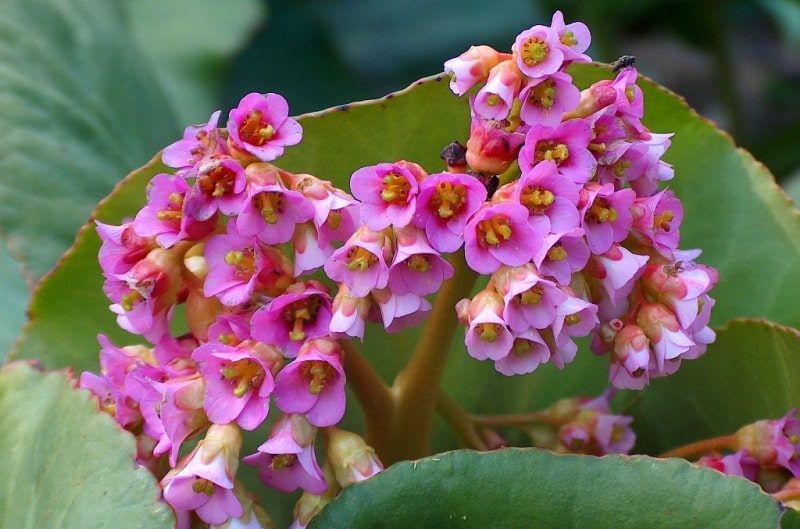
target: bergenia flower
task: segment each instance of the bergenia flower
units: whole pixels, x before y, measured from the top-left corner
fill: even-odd
[[[241,100],[236,108],[231,110],[227,124],[228,140],[232,149],[246,152],[262,161],[273,161],[284,153],[284,147],[298,144],[302,138],[302,127],[298,122],[288,116],[288,103],[281,95],[273,93],[262,94],[253,92],[247,95]]]
[[[591,62],[591,58],[587,55],[583,53],[588,49],[591,43],[591,35],[587,26],[581,22],[574,22],[566,25],[561,11],[556,11],[553,15],[551,22],[551,27],[556,33],[558,37],[559,48],[564,55],[564,62]]]
[[[597,161],[588,148],[592,137],[592,131],[588,121],[577,119],[571,119],[561,123],[555,128],[537,124],[533,125],[526,135],[524,144],[519,153],[519,162],[522,172],[528,172],[538,163],[547,160],[555,162],[558,167],[558,172],[577,184],[584,184],[594,177]]]
[[[204,159],[192,169],[186,173],[186,178],[194,178],[195,182],[185,200],[184,207],[186,213],[197,220],[203,221],[209,219],[218,211],[226,215],[233,215],[238,214],[246,197],[244,193],[246,184],[245,171],[238,161],[227,155],[217,155]]]
[[[259,474],[263,483],[270,487],[283,492],[292,492],[299,487],[313,494],[322,494],[328,486],[322,471],[317,463],[314,447],[317,428],[311,425],[302,414],[284,414],[276,421],[271,430],[269,438],[259,446],[257,453],[244,457],[243,462],[259,467]]]
[[[501,53],[488,46],[481,45],[479,46],[472,46],[458,57],[449,60],[444,63],[444,72],[450,75],[450,89],[457,95],[461,96],[468,92],[473,86],[486,80],[488,76],[490,69],[503,60],[507,60],[511,56],[505,53]]]
[[[584,229],[588,245],[593,254],[602,254],[608,251],[613,243],[619,243],[627,237],[632,225],[633,220],[630,210],[636,196],[635,192],[630,189],[614,190],[614,186],[610,184],[600,185],[591,183],[584,186],[584,195],[581,200],[584,205],[581,209],[582,219],[581,227]]]
[[[130,270],[136,263],[145,258],[149,251],[157,247],[155,239],[150,237],[144,237],[136,233],[133,222],[129,221],[119,226],[108,225],[95,220],[96,230],[102,241],[98,256],[99,265],[105,274],[121,274]]]
[[[552,28],[541,25],[537,25],[522,32],[518,35],[512,48],[513,57],[522,73],[531,78],[535,79],[551,75],[561,68],[564,60],[564,53],[557,34]]]
[[[508,60],[499,63],[492,68],[486,83],[478,92],[472,102],[473,109],[481,118],[500,121],[507,118],[514,102],[518,98],[523,77],[513,60]]]
[[[393,261],[389,269],[388,287],[395,294],[401,295],[411,292],[420,296],[431,294],[439,290],[443,282],[454,275],[453,266],[431,247],[423,231],[413,225],[394,230],[395,234],[396,248]]]
[[[413,167],[407,162],[383,163],[358,169],[351,176],[350,185],[352,193],[361,203],[361,220],[370,230],[379,231],[391,225],[402,227],[410,223],[416,209],[416,200],[420,181],[426,176],[418,166]]]
[[[165,147],[162,153],[162,162],[169,167],[186,170],[198,163],[203,157],[222,148],[223,142],[219,140],[216,129],[221,111],[218,110],[212,113],[207,123],[200,125],[192,125],[185,128],[182,139]]]
[[[572,82],[572,78],[568,74],[559,71],[549,76],[532,80],[521,87],[519,94],[519,99],[522,103],[520,111],[520,118],[527,124],[532,125],[537,123],[549,127],[557,127],[561,122],[564,114],[577,108],[580,101],[580,91]]]
[[[340,421],[345,412],[345,373],[342,364],[342,350],[336,341],[328,338],[319,338],[305,342],[298,353],[297,357],[280,371],[276,377],[274,394],[276,406],[286,413],[304,413],[311,424],[320,427],[332,426]]]
[[[368,295],[371,290],[384,288],[388,285],[389,271],[388,263],[392,258],[392,249],[387,230],[375,232],[362,225],[344,245],[335,251],[324,265],[325,272],[329,278],[347,285],[352,297],[363,297]]]

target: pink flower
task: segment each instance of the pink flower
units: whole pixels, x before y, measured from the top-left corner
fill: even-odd
[[[656,303],[642,303],[636,315],[636,324],[642,329],[649,340],[655,363],[655,370],[651,370],[651,376],[662,376],[666,373],[665,366],[666,361],[677,359],[691,350],[696,345],[693,341],[681,327],[676,317],[667,307]]]
[[[580,22],[565,24],[562,12],[557,10],[553,15],[551,22],[551,27],[555,32],[558,37],[559,49],[564,53],[564,62],[591,62],[591,58],[584,53],[589,47],[591,43],[591,35],[587,26]]]
[[[331,317],[331,299],[328,287],[319,281],[310,280],[292,284],[285,292],[257,310],[251,318],[252,336],[259,341],[275,345],[284,352],[288,358],[294,358],[304,342],[310,339],[328,336]]]
[[[541,25],[537,25],[522,32],[518,35],[512,48],[513,57],[522,73],[534,79],[543,77],[554,73],[561,68],[564,58],[564,53],[557,34],[552,28]]]
[[[95,220],[96,230],[102,241],[102,245],[99,251],[98,260],[102,270],[107,274],[122,274],[130,270],[136,263],[145,258],[149,251],[158,246],[153,238],[143,237],[137,234],[132,221],[126,222],[119,226],[108,225]]]
[[[332,315],[330,325],[331,336],[344,338],[349,337],[356,337],[363,340],[365,329],[365,324],[373,305],[371,298],[367,296],[361,297],[355,297],[351,295],[348,287],[344,284],[340,284],[332,305]]]
[[[667,259],[673,259],[673,252],[678,246],[680,238],[679,228],[683,218],[683,208],[681,203],[670,190],[665,190],[652,196],[637,198],[630,209],[633,221],[631,235],[634,240],[645,247],[651,247]]]
[[[193,352],[192,357],[198,364],[206,380],[203,407],[209,419],[216,424],[226,424],[236,421],[244,430],[254,430],[265,420],[269,409],[269,401],[274,385],[273,374],[279,367],[283,358],[279,351],[272,346],[247,340],[235,346],[231,346],[213,342],[200,346]]]
[[[220,111],[218,110],[211,114],[209,121],[205,124],[186,127],[182,139],[164,148],[162,155],[162,160],[165,165],[179,169],[188,169],[195,165],[205,156],[221,147],[216,131]]]
[[[330,279],[347,284],[351,295],[355,297],[363,297],[368,295],[371,290],[385,288],[388,283],[389,270],[387,262],[392,259],[391,244],[386,231],[375,232],[362,225],[344,245],[335,251],[324,265],[325,272]]]
[[[342,364],[342,351],[336,341],[325,338],[319,338],[305,342],[294,360],[283,368],[276,377],[274,394],[277,407],[286,413],[304,413],[311,424],[320,427],[332,426],[340,421],[345,412],[345,374]]]
[[[355,171],[350,179],[352,194],[362,202],[361,209],[361,220],[370,230],[379,231],[393,225],[397,227],[403,227],[410,223],[416,208],[416,198],[419,186],[418,179],[422,180],[424,174],[416,175],[422,168],[416,169],[407,162],[399,162],[394,164],[385,163],[364,167]]]
[[[267,164],[250,164],[247,169],[248,183],[246,199],[236,220],[236,227],[241,235],[254,236],[266,244],[283,244],[291,239],[296,225],[313,219],[315,214],[314,206],[302,193],[285,188],[279,178],[277,169]],[[262,165],[270,169],[255,168]]]
[[[630,210],[636,196],[635,192],[630,189],[623,189],[615,191],[612,184],[599,185],[594,183],[590,183],[585,186],[581,212],[583,220],[582,225],[585,231],[588,246],[593,254],[602,254],[608,251],[613,243],[619,243],[627,237],[633,222]]]
[[[449,60],[444,63],[444,72],[450,75],[450,89],[457,95],[462,96],[475,85],[486,80],[490,69],[502,60],[506,60],[510,55],[498,52],[489,46],[483,45],[479,46],[472,46],[458,57]]]
[[[542,247],[534,256],[533,261],[542,275],[553,277],[560,285],[569,285],[572,274],[584,269],[591,255],[590,251],[585,241],[583,228],[576,228],[564,233],[552,233],[544,237]]]
[[[504,306],[502,314],[504,320],[514,332],[521,333],[529,328],[542,329],[552,326],[556,315],[556,307],[566,300],[568,296],[553,283],[541,277],[531,263],[516,268],[502,267],[494,274],[494,284],[499,294],[503,296]]]
[[[783,418],[776,420],[761,420],[743,427],[735,434],[737,447],[744,450],[762,466],[786,468],[794,477],[800,477],[800,422],[797,418],[797,409],[792,409]]]
[[[641,390],[649,383],[650,347],[650,342],[642,329],[634,324],[628,324],[621,328],[614,339],[613,351],[609,366],[609,378],[611,383],[618,388]]]
[[[201,221],[187,214],[184,210],[184,200],[191,189],[182,176],[159,173],[151,180],[147,188],[147,205],[138,212],[134,221],[134,229],[139,236],[146,237],[154,237],[160,246],[167,248],[182,240],[200,240],[209,234],[216,226],[216,218],[209,218]]]
[[[389,269],[388,287],[395,294],[401,295],[411,292],[420,296],[431,294],[438,291],[444,281],[452,277],[454,273],[453,266],[443,258],[429,245],[424,232],[414,226],[408,226],[404,228],[395,229],[395,240],[397,245],[392,263]]]
[[[281,176],[290,183],[289,188],[302,193],[313,205],[315,212],[313,221],[317,231],[319,248],[327,249],[332,241],[345,241],[354,233],[359,225],[359,220],[360,203],[348,194],[332,185],[329,181],[321,180],[311,175],[305,174],[294,175],[285,171],[280,171]]]
[[[396,293],[390,288],[371,291],[371,296],[380,312],[380,317],[387,333],[396,333],[404,328],[414,326],[424,321],[432,306],[424,297],[413,292],[408,292],[401,294]]]
[[[580,91],[572,82],[572,78],[568,74],[558,71],[549,76],[532,80],[521,88],[518,97],[522,104],[520,111],[520,117],[526,124],[531,125],[539,124],[550,127],[556,127],[561,123],[564,113],[569,112],[577,108],[580,101]]]
[[[512,60],[507,60],[499,63],[491,69],[486,83],[478,92],[472,102],[472,106],[475,112],[484,119],[501,120],[507,118],[512,107],[519,94],[523,78],[521,73]]]
[[[558,168],[558,172],[576,184],[583,184],[589,181],[594,175],[597,163],[595,158],[588,148],[592,135],[591,127],[586,121],[578,119],[571,119],[563,122],[555,128],[536,124],[531,127],[525,138],[525,143],[519,154],[520,167],[523,173],[530,171],[536,164],[546,160],[554,161]]]
[[[532,220],[538,217],[547,217],[549,232],[554,233],[564,233],[580,226],[580,215],[577,208],[580,195],[580,187],[558,173],[558,168],[555,162],[548,160],[544,160],[532,167],[532,169],[522,175],[513,190],[513,195],[516,201],[527,208]]]
[[[540,227],[534,228],[527,222],[528,210],[519,204],[511,203],[487,203],[472,215],[468,221],[464,231],[466,261],[470,268],[481,274],[490,274],[502,265],[517,266],[529,262],[541,246],[542,239],[547,232]]]
[[[598,456],[614,453],[627,454],[633,447],[636,436],[629,426],[634,418],[609,413],[608,403],[611,393],[606,392],[595,400],[580,405],[578,414],[571,420],[560,427],[559,432],[559,439],[567,449],[573,452],[588,454]]]
[[[204,440],[184,459],[179,467],[169,472],[162,481],[164,499],[178,511],[195,511],[204,522],[211,524],[221,524],[231,517],[240,517],[243,513],[242,505],[233,493],[235,475],[238,465],[238,457],[241,444],[241,436],[235,427],[218,426],[214,425],[209,430]]]
[[[548,346],[543,338],[538,331],[532,328],[528,328],[523,333],[515,335],[513,344],[507,355],[495,361],[494,367],[499,372],[507,376],[524,374],[532,372],[540,365],[549,361],[551,354]]]
[[[755,482],[757,478],[760,467],[759,463],[754,458],[750,456],[746,450],[742,449],[732,454],[722,455],[716,454],[704,456],[693,463],[699,466],[711,468],[730,476],[740,476]]]
[[[642,278],[642,283],[648,293],[652,298],[670,307],[677,317],[680,324],[683,328],[689,328],[698,316],[702,307],[703,297],[718,281],[718,273],[712,268],[689,261],[666,264],[653,264],[646,266]]]
[[[288,414],[280,417],[272,427],[269,438],[258,447],[257,453],[247,456],[243,460],[246,464],[258,466],[262,482],[270,487],[283,492],[291,492],[300,487],[313,494],[323,494],[328,486],[323,473],[316,460],[314,445],[317,428],[311,425],[303,414]]]
[[[195,178],[195,182],[186,198],[184,206],[186,213],[197,220],[203,221],[209,219],[218,211],[226,215],[233,215],[238,214],[245,199],[244,193],[246,182],[244,170],[237,160],[227,155],[217,155],[205,159],[185,174],[187,178]]]
[[[502,298],[494,291],[485,289],[477,293],[471,300],[467,299],[462,300],[457,304],[456,309],[463,323],[468,326],[465,338],[465,343],[469,355],[479,360],[498,360],[506,356],[511,350],[514,338],[502,316],[504,304]]]
[[[522,144],[525,140],[525,135],[517,131],[512,131],[505,123],[480,117],[473,107],[470,134],[467,144],[466,161],[473,172],[489,175],[498,175],[508,169],[517,158]]]
[[[231,110],[227,126],[229,137],[229,143],[232,148],[248,153],[263,161],[271,161],[283,155],[284,147],[298,144],[302,138],[302,128],[298,122],[288,117],[288,105],[285,99],[278,94],[272,93],[263,94],[255,93],[250,93],[241,100],[237,108]]]
[[[291,277],[291,265],[278,249],[264,245],[252,237],[245,237],[238,233],[234,223],[229,223],[227,234],[214,235],[204,245],[204,254],[209,270],[203,289],[204,295],[208,297],[215,296],[225,305],[231,307],[243,304],[249,301],[254,292],[259,291],[274,295],[286,288]]]
[[[430,175],[421,182],[417,199],[417,208],[413,221],[416,226],[423,228],[432,247],[440,252],[447,253],[456,251],[463,243],[463,230],[468,217],[486,200],[487,192],[485,187],[472,175],[449,173],[436,173]]]

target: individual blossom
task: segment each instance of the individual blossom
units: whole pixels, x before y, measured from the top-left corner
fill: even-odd
[[[226,426],[212,425],[204,438],[191,453],[184,458],[179,466],[170,471],[162,480],[163,494],[164,498],[180,515],[180,511],[194,511],[200,519],[209,524],[221,524],[231,517],[240,517],[243,513],[242,505],[234,494],[234,479],[238,466],[238,458],[241,445],[241,436],[236,426]]]
[[[392,249],[387,230],[375,232],[362,225],[344,245],[335,251],[324,265],[325,272],[330,279],[347,284],[351,295],[355,297],[364,297],[373,289],[385,288],[388,284],[389,272],[388,262],[392,260]]]
[[[491,69],[486,83],[477,93],[472,102],[473,109],[481,118],[500,121],[507,118],[512,107],[519,94],[523,79],[522,75],[513,60],[507,60],[499,63]]]
[[[332,304],[332,314],[329,328],[332,336],[338,338],[356,337],[363,341],[366,323],[373,305],[371,296],[356,297],[351,295],[349,288],[344,284],[340,284]]]
[[[665,190],[648,197],[637,197],[630,209],[633,222],[629,237],[644,248],[652,248],[666,259],[673,259],[673,252],[677,249],[680,239],[679,228],[683,218],[683,206],[671,190]]]
[[[486,80],[488,76],[490,69],[503,60],[507,60],[511,56],[505,53],[501,53],[488,46],[481,45],[479,46],[472,46],[458,57],[449,60],[444,63],[444,72],[450,75],[450,89],[457,95],[461,96],[468,92],[473,86]]]
[[[424,229],[428,240],[433,248],[443,253],[455,252],[463,243],[463,231],[468,217],[480,207],[487,197],[486,188],[475,178],[469,174],[436,173],[430,175],[421,182],[417,199],[417,208],[413,221],[414,225]]]
[[[511,348],[506,355],[495,361],[494,366],[497,371],[507,376],[525,374],[533,372],[539,365],[548,362],[551,356],[550,348],[541,335],[535,328],[529,328],[521,333],[514,335],[514,340]]]
[[[498,360],[506,356],[511,350],[514,341],[514,337],[503,317],[504,302],[501,296],[492,289],[484,289],[479,292],[471,299],[463,299],[457,303],[456,310],[460,322],[467,327],[465,338],[465,344],[469,355],[478,360]]]
[[[653,354],[652,358],[655,362],[655,369],[651,369],[651,376],[662,376],[670,371],[666,365],[668,361],[676,362],[684,355],[689,354],[694,358],[693,350],[696,344],[682,327],[675,314],[663,305],[655,303],[643,303],[639,305],[635,322],[644,332],[650,342],[650,347]]]
[[[310,339],[327,336],[332,315],[330,291],[327,286],[315,279],[292,284],[285,292],[257,310],[253,315],[250,321],[252,336],[261,342],[273,344],[283,351],[287,358],[294,358],[304,342]]]
[[[744,450],[762,466],[773,467],[779,467],[787,470],[795,477],[800,477],[800,422],[797,418],[797,410],[793,409],[782,418],[775,420],[761,420],[743,427],[735,434],[735,448]]]
[[[194,183],[185,200],[184,207],[186,214],[200,221],[208,220],[218,211],[228,216],[238,214],[245,199],[244,191],[246,186],[245,170],[238,161],[228,155],[216,155],[205,158],[186,173],[186,178],[194,178]]]
[[[184,209],[184,202],[191,188],[182,176],[159,173],[147,185],[147,205],[137,212],[134,222],[134,229],[139,236],[146,237],[154,237],[160,246],[168,248],[180,241],[187,240],[197,241],[207,236],[216,226],[216,217],[199,220],[187,214]]]
[[[246,199],[236,219],[236,225],[240,234],[248,236],[253,235],[266,244],[283,244],[292,238],[295,225],[312,220],[315,213],[313,205],[301,192],[286,188],[280,176],[280,171],[275,167],[266,163],[252,163],[246,168],[247,184]]]
[[[597,164],[596,159],[588,149],[592,136],[592,131],[590,126],[585,120],[571,119],[562,123],[555,128],[537,124],[533,125],[526,135],[524,144],[519,153],[519,159],[520,167],[523,173],[531,170],[536,164],[546,160],[554,162],[558,168],[558,172],[576,184],[584,184],[594,177]]]
[[[162,155],[162,162],[167,166],[181,170],[186,170],[192,167],[208,154],[215,152],[222,147],[217,131],[218,120],[221,112],[218,110],[212,113],[207,123],[200,125],[192,125],[185,128],[182,139],[175,142],[164,148]]]
[[[522,145],[525,140],[525,134],[515,130],[506,123],[494,120],[485,119],[478,115],[473,107],[469,138],[467,142],[466,160],[472,172],[488,175],[497,175],[504,172],[516,161]]]
[[[652,300],[662,303],[672,310],[683,328],[689,328],[701,312],[702,304],[706,300],[705,294],[718,282],[718,273],[713,268],[695,263],[691,261],[662,264],[650,264],[646,266],[641,277],[641,282],[646,292]]]
[[[345,373],[342,364],[343,351],[335,340],[323,338],[306,341],[298,353],[297,357],[280,371],[276,377],[274,394],[276,406],[286,413],[304,413],[313,426],[324,427],[335,425],[343,417],[345,409]]]
[[[273,425],[268,439],[258,447],[257,452],[244,458],[244,463],[258,467],[261,480],[265,485],[283,492],[291,492],[299,488],[314,494],[322,494],[328,487],[325,477],[317,462],[314,447],[317,430],[302,414],[283,414]]]
[[[529,221],[533,223],[542,218],[547,219],[547,225],[549,233],[561,234],[576,228],[580,227],[580,215],[577,208],[580,196],[580,186],[558,174],[558,168],[555,162],[548,160],[544,160],[522,175],[512,188],[514,199],[527,208],[530,216]]]
[[[557,33],[552,28],[541,25],[536,25],[518,35],[512,48],[512,53],[518,67],[527,76],[534,79],[543,77],[554,73],[561,68],[564,60],[564,53]]]
[[[444,281],[454,276],[454,267],[430,246],[423,231],[413,225],[394,229],[396,247],[392,263],[389,268],[388,287],[394,294],[402,295],[410,292],[420,296],[431,294],[438,291]]]
[[[630,210],[636,196],[634,191],[630,189],[615,190],[611,184],[599,185],[591,183],[584,186],[584,195],[581,200],[582,227],[585,231],[588,246],[593,254],[602,254],[608,251],[613,243],[619,243],[627,237],[632,225],[632,218]]]
[[[383,163],[358,169],[353,174],[350,181],[350,187],[353,194],[361,203],[361,220],[370,230],[379,231],[391,226],[404,227],[410,223],[416,209],[416,200],[420,181],[427,175],[418,165],[403,161],[395,163]]]
[[[568,285],[573,274],[584,269],[590,258],[591,252],[585,241],[584,230],[579,227],[563,233],[553,233],[546,235],[543,239],[541,249],[533,256],[533,262],[539,270],[542,275],[552,277],[561,285]]]
[[[365,480],[375,475],[383,470],[383,465],[377,456],[374,449],[370,446],[357,434],[333,427],[327,430],[327,456],[336,476],[336,480],[342,488]]]
[[[591,62],[591,58],[587,55],[583,53],[588,49],[591,43],[591,35],[587,26],[581,22],[574,22],[566,25],[564,19],[562,12],[557,10],[553,15],[550,26],[555,32],[558,37],[559,48],[564,55],[564,62]]]
[[[529,263],[518,267],[501,267],[493,276],[493,284],[498,293],[503,297],[504,304],[503,311],[503,319],[514,332],[521,333],[529,328],[542,329],[552,326],[556,313],[556,307],[569,297],[552,282],[541,277],[533,265]]]
[[[541,246],[541,241],[546,232],[543,226],[532,227],[527,221],[529,212],[525,207],[515,203],[502,202],[500,203],[487,203],[472,215],[466,224],[464,232],[466,262],[471,269],[482,274],[490,274],[502,265],[518,266],[530,261]]]
[[[246,340],[234,346],[211,342],[198,347],[192,354],[206,380],[203,407],[209,419],[215,424],[227,424],[235,421],[244,430],[255,430],[265,419],[269,409],[269,402],[274,386],[274,375],[282,365],[283,357],[274,346],[250,340]]]
[[[580,102],[580,91],[572,82],[572,78],[567,73],[558,71],[549,76],[531,80],[520,89],[518,97],[522,104],[520,110],[520,118],[528,125],[539,124],[550,127],[557,127],[562,121],[564,114],[577,108]]]
[[[645,265],[649,260],[649,256],[635,254],[615,242],[605,254],[591,256],[582,275],[592,284],[592,292],[588,299],[600,306],[599,317],[606,321],[620,317],[628,307],[627,297],[632,291],[636,280],[642,273]]]
[[[242,506],[243,512],[241,516],[230,518],[221,524],[211,524],[209,529],[275,529],[275,526],[271,518],[255,501],[254,497],[243,487],[239,481],[235,481],[233,492],[235,496]]]
[[[752,481],[756,481],[760,467],[759,463],[752,457],[748,454],[747,450],[741,449],[732,454],[723,455],[719,454],[705,455],[693,463],[698,466],[715,469],[724,474],[732,476],[740,476]]]
[[[623,325],[615,337],[609,365],[609,379],[614,387],[639,390],[644,388],[650,382],[649,369],[651,361],[650,342],[643,330],[635,324]]]
[[[271,161],[281,156],[285,147],[298,144],[302,138],[302,127],[298,122],[288,116],[288,103],[280,94],[270,93],[265,94],[255,93],[250,93],[241,100],[236,108],[231,110],[227,124],[228,140],[231,149],[245,152],[262,161]]]
[[[129,271],[137,263],[146,257],[149,252],[158,246],[154,238],[141,236],[135,232],[133,221],[128,221],[119,226],[108,225],[95,220],[97,234],[101,237],[102,244],[98,256],[98,260],[103,272],[107,274],[122,274]]]
[[[630,428],[633,417],[611,414],[608,403],[614,391],[608,391],[596,399],[580,404],[577,415],[559,428],[559,438],[568,451],[598,456],[614,453],[626,454],[632,449],[635,442],[635,434]]]
[[[372,290],[370,296],[380,313],[380,319],[387,333],[395,333],[407,327],[415,326],[425,320],[432,306],[423,296],[410,291],[402,294],[396,293],[390,288]],[[375,321],[374,311],[370,311],[369,316],[370,321]]]
[[[248,302],[255,292],[274,296],[285,290],[292,280],[292,265],[278,249],[265,245],[255,238],[243,236],[237,231],[234,223],[228,223],[227,233],[213,236],[205,243],[204,254],[209,270],[203,289],[205,296],[215,296],[226,306],[233,307]]]

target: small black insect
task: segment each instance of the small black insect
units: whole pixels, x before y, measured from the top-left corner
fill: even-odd
[[[636,57],[631,55],[623,55],[611,64],[613,73],[617,73],[624,68],[631,66],[633,66],[636,61]]]

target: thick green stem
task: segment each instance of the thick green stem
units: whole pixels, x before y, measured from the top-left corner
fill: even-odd
[[[392,432],[392,418],[394,414],[394,401],[390,389],[381,379],[372,366],[362,355],[352,342],[347,340],[341,340],[340,344],[344,350],[344,367],[347,374],[348,387],[352,390],[360,404],[364,415],[365,423],[365,441],[374,448],[380,457],[389,450]]]
[[[402,460],[419,458],[430,454],[432,432],[441,379],[452,340],[459,325],[453,308],[459,300],[469,295],[478,275],[468,268],[461,253],[455,255],[455,275],[443,285],[437,295],[429,318],[408,364],[398,375],[394,383],[395,409],[391,449],[381,456],[385,465]]]

